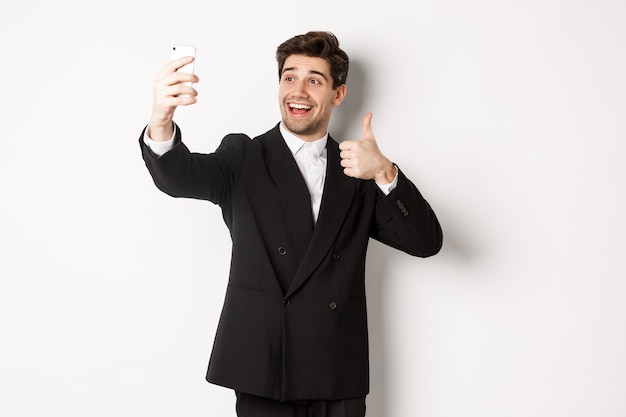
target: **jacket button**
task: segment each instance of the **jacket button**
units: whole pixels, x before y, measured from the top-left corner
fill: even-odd
[[[333,259],[336,261],[338,261],[340,258],[340,254],[338,253],[334,253],[333,255]]]
[[[329,307],[331,310],[335,310],[337,307],[337,306],[336,302],[332,301],[334,302],[329,303]]]
[[[284,256],[287,252],[286,248],[285,248],[281,246],[280,248],[279,246],[277,250],[278,252],[281,256]]]
[[[290,306],[290,300],[288,299],[284,299],[283,301],[283,305],[286,307]]]

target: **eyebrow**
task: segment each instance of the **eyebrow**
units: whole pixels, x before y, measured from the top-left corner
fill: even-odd
[[[319,71],[313,70],[309,71],[309,74],[316,74],[320,76],[325,80],[328,81],[328,80],[327,76],[323,73]],[[296,71],[297,69],[297,67],[291,67],[287,68],[284,68],[281,74],[282,75],[284,75],[285,72],[292,71]]]

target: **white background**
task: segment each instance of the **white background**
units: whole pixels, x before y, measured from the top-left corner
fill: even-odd
[[[173,42],[197,46],[200,103],[176,112],[189,148],[210,153],[228,132],[263,133],[279,120],[275,47],[286,38],[311,30],[332,30],[352,58],[347,99],[335,115],[331,132],[337,138],[359,138],[361,117],[370,110],[380,147],[413,179],[439,215],[444,231],[444,249],[436,257],[420,260],[372,242],[368,260],[372,385],[367,417],[622,417],[626,415],[626,220],[626,51],[626,4],[622,1],[491,0],[278,2],[134,1],[27,1],[0,5],[1,85],[0,194],[0,415],[9,417],[192,416],[235,416],[233,392],[203,381],[226,284],[231,243],[217,207],[205,202],[170,198],[156,190],[141,159],[137,139],[150,114],[153,77],[167,61]]]

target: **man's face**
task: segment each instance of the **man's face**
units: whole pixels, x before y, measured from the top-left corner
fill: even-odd
[[[318,139],[326,134],[333,109],[341,103],[346,94],[346,86],[342,85],[336,89],[332,88],[332,79],[329,65],[323,58],[309,57],[301,55],[291,55],[285,61],[282,72],[279,87],[279,102],[283,123],[286,128],[304,141],[312,141]]]

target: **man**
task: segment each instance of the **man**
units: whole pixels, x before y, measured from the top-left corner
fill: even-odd
[[[232,257],[229,281],[207,374],[207,381],[236,390],[238,416],[251,417],[303,416],[358,417],[365,416],[365,400],[369,387],[367,326],[364,272],[367,246],[370,237],[414,256],[426,257],[436,254],[442,246],[442,232],[436,216],[412,182],[379,150],[371,126],[371,113],[364,116],[362,139],[337,143],[327,134],[332,112],[345,98],[349,59],[332,33],[311,32],[291,38],[278,47],[279,99],[282,121],[264,134],[252,139],[240,133],[226,136],[214,154],[192,154],[182,142],[181,129],[172,122],[176,106],[196,103],[197,91],[185,83],[199,81],[197,76],[175,71],[193,60],[189,57],[172,61],[158,74],[154,88],[154,102],[151,120],[139,139],[144,159],[157,187],[171,196],[205,199],[219,205],[232,238]]]

